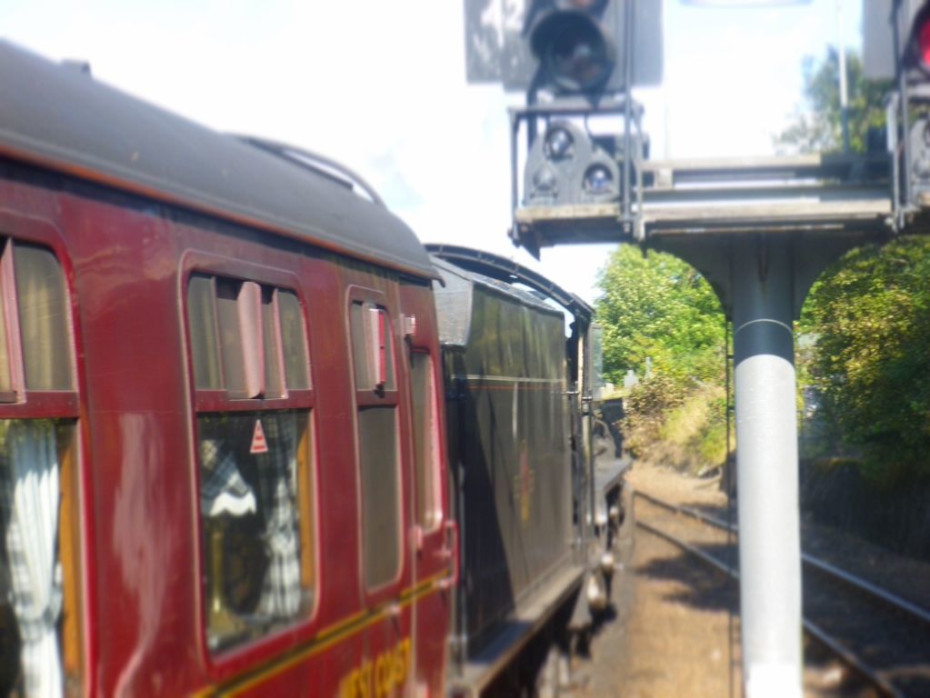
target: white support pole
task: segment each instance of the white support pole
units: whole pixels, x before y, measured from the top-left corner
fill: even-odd
[[[776,236],[748,236],[733,242],[732,299],[737,456],[742,643],[745,697],[750,698],[800,698],[802,694],[801,589],[796,393],[793,354],[793,268],[789,240]]]

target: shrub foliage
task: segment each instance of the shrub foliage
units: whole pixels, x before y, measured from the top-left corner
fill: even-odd
[[[719,463],[725,450],[720,433],[726,411],[720,407],[724,372],[724,320],[717,297],[705,279],[688,264],[670,255],[651,251],[644,254],[632,246],[621,246],[612,255],[597,279],[602,293],[596,304],[599,322],[603,329],[604,370],[608,380],[621,385],[627,372],[633,370],[640,381],[625,397],[627,443],[634,454],[700,471]]]
[[[808,369],[810,382],[819,392],[826,418],[839,428],[843,441],[860,449],[867,473],[891,486],[930,474],[926,453],[930,453],[930,267],[930,239],[906,237],[881,248],[871,247],[855,250],[825,273],[811,291],[800,326],[816,338]]]

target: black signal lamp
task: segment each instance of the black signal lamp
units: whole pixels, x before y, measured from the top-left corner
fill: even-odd
[[[597,163],[587,168],[584,175],[582,184],[586,193],[594,197],[603,196],[609,196],[616,193],[614,186],[614,178],[612,173],[608,166],[602,163]]]
[[[538,197],[549,198],[555,197],[558,192],[558,183],[559,179],[557,174],[551,167],[543,166],[533,174],[533,180],[534,190]]]
[[[591,99],[603,94],[620,92],[624,87],[626,76],[620,65],[623,61],[623,40],[628,4],[635,0],[533,0],[524,28],[524,39],[528,39],[528,48],[536,67],[534,87],[547,90],[555,95],[582,95]]]
[[[591,13],[574,10],[556,10],[543,17],[534,29],[531,40],[531,49],[540,62],[542,70],[557,90],[570,93],[587,92],[599,89],[605,85],[616,64],[615,55],[616,49],[599,22]]]
[[[555,98],[565,95],[586,97],[591,103],[604,95],[618,95],[633,86],[656,86],[662,83],[663,42],[663,0],[463,0],[465,8],[466,69],[469,83],[501,82],[506,90],[526,91],[533,99],[541,92]]]
[[[548,130],[545,136],[544,147],[544,151],[547,158],[553,160],[562,160],[571,156],[573,149],[574,139],[570,133],[564,128],[560,126],[554,126]]]

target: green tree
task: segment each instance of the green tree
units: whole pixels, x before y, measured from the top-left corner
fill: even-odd
[[[930,334],[930,243],[922,239],[899,240],[883,248],[871,247],[854,250],[825,273],[812,288],[798,330],[815,339],[810,350],[799,354],[799,382],[816,387],[821,398],[821,414],[842,442],[860,452],[868,475],[889,485],[911,481],[929,471],[923,456],[930,448],[930,358],[925,358]],[[827,152],[841,149],[842,143],[837,51],[831,48],[819,63],[808,57],[803,64],[805,108],[797,113],[793,123],[774,140],[781,152]],[[884,126],[883,98],[892,89],[891,81],[865,81],[860,56],[851,54],[847,56],[850,142],[852,151],[865,151],[868,128]]]
[[[598,284],[603,293],[596,303],[598,319],[603,328],[604,370],[609,380],[618,383],[629,368],[643,376],[649,358],[653,371],[669,377],[677,384],[715,379],[722,375],[723,320],[718,300],[710,286],[693,267],[671,255],[650,251],[644,255],[634,246],[621,245],[612,255],[608,263],[599,273]]]
[[[809,368],[810,380],[820,390],[825,414],[837,424],[846,442],[861,449],[869,475],[890,485],[912,481],[927,474],[926,454],[930,451],[930,313],[930,239],[906,237],[881,248],[869,247],[853,251],[826,273],[814,287],[806,305],[802,325],[817,338]]]
[[[837,50],[831,47],[822,61],[818,62],[812,57],[805,57],[802,66],[805,105],[795,113],[793,123],[774,139],[776,149],[782,153],[804,153],[837,151],[842,149],[842,136],[839,79],[839,58]],[[861,56],[848,51],[846,60],[849,126],[851,150],[861,152],[866,150],[867,132],[871,128],[884,126],[885,121],[883,99],[891,88],[891,81],[869,81],[864,79]]]
[[[627,370],[634,370],[642,381],[625,396],[625,430],[627,447],[638,457],[645,457],[698,472],[720,465],[726,451],[726,399],[723,384],[725,336],[723,317],[717,297],[705,279],[688,264],[670,255],[651,251],[644,255],[633,246],[620,246],[600,272],[598,282],[603,293],[596,303],[598,321],[603,329],[604,367],[608,379],[619,384]],[[651,364],[651,373],[647,376],[646,364]]]

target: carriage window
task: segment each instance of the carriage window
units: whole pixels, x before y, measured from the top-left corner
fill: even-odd
[[[411,352],[410,357],[411,368],[410,377],[412,394],[414,447],[417,494],[417,523],[426,530],[433,530],[440,522],[441,513],[439,484],[438,419],[434,383],[432,358],[427,352]]]
[[[277,297],[280,313],[281,335],[287,385],[295,389],[309,389],[310,385],[306,359],[307,353],[305,336],[302,330],[299,301],[294,293],[282,290],[278,292]]]
[[[68,339],[66,303],[63,278],[60,265],[50,250],[27,245],[17,245],[15,253],[15,270],[18,308],[23,345],[30,349],[23,353],[26,388],[33,390],[68,390],[72,388],[70,364],[70,343]]]
[[[284,397],[285,393],[280,346],[281,341],[277,321],[278,314],[276,308],[274,294],[271,289],[264,289],[262,294],[261,309],[263,349],[264,393],[267,398]],[[298,328],[303,327],[299,323]]]
[[[356,389],[376,392],[395,390],[392,345],[389,320],[384,309],[368,303],[353,303],[351,315],[353,338],[353,355],[355,371]]]
[[[77,407],[72,366],[73,350],[69,328],[68,299],[62,267],[53,253],[47,248],[7,240],[0,242],[0,422],[0,654],[0,695],[77,695],[80,689],[81,647],[78,525],[78,483],[75,442]]]
[[[216,336],[215,321],[216,316],[214,283],[211,278],[196,275],[191,277],[189,284],[188,305],[190,341],[196,389],[218,389],[222,387],[222,381],[219,364],[219,353]]]
[[[215,649],[263,635],[308,613],[312,602],[311,590],[301,560],[310,552],[301,548],[301,512],[298,473],[307,474],[306,460],[309,423],[306,411],[263,411],[204,414],[198,417],[199,454],[201,465],[201,514],[204,528],[206,559],[207,624],[210,647]]]
[[[394,377],[393,352],[393,336],[387,312],[384,308],[369,302],[353,302],[350,311],[351,342],[354,367],[356,404],[358,408],[358,439],[362,516],[362,557],[365,583],[368,589],[375,589],[393,581],[399,575],[401,560],[401,492],[399,466],[397,409],[398,399]]]
[[[266,357],[261,356],[262,338],[262,329],[259,325],[261,310],[260,289],[257,283],[216,279],[217,307],[220,335],[220,348],[225,386],[231,397],[242,398],[255,398],[264,395],[263,366]],[[267,357],[267,362],[276,362],[278,357]]]
[[[299,302],[295,293],[253,282],[193,274],[188,285],[188,322],[196,396],[201,518],[203,534],[207,639],[212,650],[222,649],[261,636],[308,616],[312,609],[316,581],[314,533],[315,494],[313,490],[311,409],[305,329]]]
[[[369,589],[379,587],[393,580],[398,572],[400,556],[399,526],[400,522],[399,505],[400,484],[398,480],[396,431],[396,409],[385,407],[372,407],[359,410],[359,440],[362,489],[363,556],[366,585]]]

